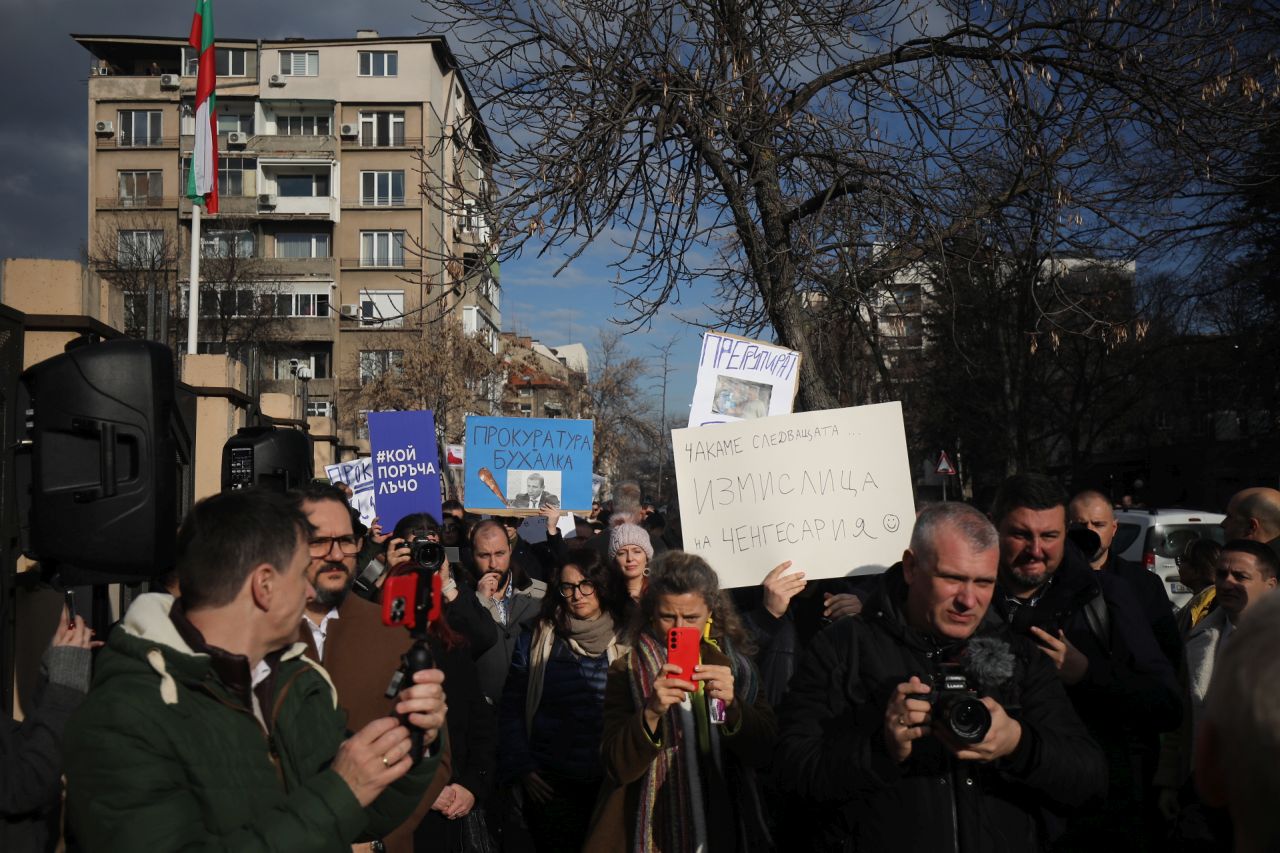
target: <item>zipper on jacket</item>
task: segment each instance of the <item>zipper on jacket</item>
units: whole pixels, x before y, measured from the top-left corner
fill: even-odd
[[[295,682],[307,670],[307,665],[304,664],[286,681],[276,694],[270,717],[270,728],[263,727],[267,742],[268,752],[283,788],[287,794],[290,789],[283,769],[281,756],[278,750],[277,741],[274,734],[278,718],[286,695]]]

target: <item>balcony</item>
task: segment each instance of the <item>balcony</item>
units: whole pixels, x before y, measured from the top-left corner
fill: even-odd
[[[422,259],[415,255],[406,254],[402,259],[386,258],[341,258],[340,265],[342,270],[384,270],[407,271],[420,271],[422,267]]]
[[[320,155],[334,155],[337,149],[337,137],[330,135],[280,135],[256,134],[248,139],[245,149],[267,156],[284,157],[294,156],[313,157]]]
[[[153,137],[126,137],[121,133],[107,134],[96,134],[96,148],[100,150],[109,149],[145,150],[150,149],[154,150],[173,149],[179,147],[180,137],[175,136]]]
[[[95,207],[100,210],[152,210],[173,209],[179,207],[179,197],[170,197],[148,196],[144,197],[103,197],[95,200]]]
[[[374,144],[362,145],[359,136],[341,137],[341,147],[343,151],[354,151],[359,150],[368,151],[389,150],[420,149],[424,146],[422,138],[392,138],[391,144]]]

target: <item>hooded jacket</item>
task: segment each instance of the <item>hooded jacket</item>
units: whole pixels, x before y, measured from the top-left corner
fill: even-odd
[[[814,849],[932,851],[1039,851],[1046,842],[1046,830],[1040,814],[1043,806],[1075,807],[1104,794],[1106,778],[1103,756],[1072,708],[1049,661],[1027,641],[1013,635],[990,611],[969,640],[943,646],[909,627],[903,611],[907,588],[899,565],[882,576],[880,588],[871,594],[861,616],[839,620],[816,637],[794,676],[780,714],[780,744],[773,768],[781,783],[809,801],[826,804],[830,820],[815,828]],[[914,676],[933,684],[941,661],[958,659],[976,637],[1003,645],[1012,658],[1012,673],[979,691],[997,700],[1023,729],[1014,752],[989,764],[956,760],[937,738],[929,734],[915,741],[910,757],[900,765],[891,758],[884,742],[884,711],[896,687]]]
[[[210,655],[192,650],[169,617],[174,600],[163,593],[139,596],[98,657],[91,693],[67,726],[68,815],[77,841],[86,850],[157,851],[170,850],[284,851],[347,851],[356,839],[382,837],[410,815],[440,763],[438,748],[365,809],[330,764],[347,732],[334,689],[322,667],[304,657],[301,643],[269,656],[272,669],[260,720],[242,694],[220,679]]]

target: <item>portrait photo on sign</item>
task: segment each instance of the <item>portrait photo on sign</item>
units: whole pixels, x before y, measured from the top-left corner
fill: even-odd
[[[519,509],[541,509],[548,506],[560,508],[561,478],[561,471],[547,471],[511,469],[507,471],[506,492],[509,507]]]
[[[712,405],[712,413],[744,419],[753,419],[767,416],[773,389],[771,385],[719,374],[716,381]]]

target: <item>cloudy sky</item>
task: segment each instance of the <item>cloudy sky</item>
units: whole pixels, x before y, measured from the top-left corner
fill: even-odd
[[[0,160],[6,167],[0,175],[0,257],[78,258],[86,238],[87,84],[90,55],[70,38],[70,33],[184,36],[189,30],[194,4],[188,0],[0,0],[0,73],[7,84],[0,91]],[[593,248],[557,277],[551,275],[563,259],[557,256],[535,259],[530,256],[503,265],[503,326],[554,345],[579,340],[591,346],[606,319],[627,320],[626,309],[617,305],[608,264],[612,250],[604,245]],[[373,28],[385,35],[418,34],[424,7],[415,0],[375,0],[358,4],[343,0],[215,0],[216,31],[222,37],[275,39],[291,36],[314,38],[350,36],[359,28]],[[686,415],[692,392],[700,333],[676,317],[694,321],[709,319],[693,293],[674,312],[665,312],[650,329],[626,337],[631,354],[656,360],[654,347],[676,336],[668,394],[668,412],[677,419]]]

